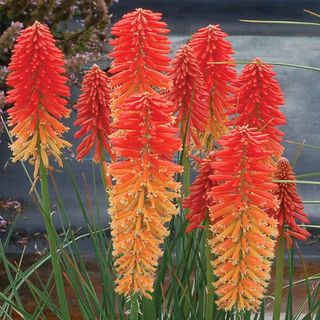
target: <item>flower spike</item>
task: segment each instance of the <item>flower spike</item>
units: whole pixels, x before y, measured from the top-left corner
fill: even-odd
[[[246,65],[235,83],[235,91],[232,100],[234,107],[232,113],[240,116],[232,120],[231,123],[240,126],[247,125],[255,127],[263,133],[268,133],[269,137],[268,148],[273,152],[273,156],[277,159],[282,155],[284,149],[281,144],[284,133],[276,127],[286,124],[286,120],[284,114],[280,111],[280,107],[285,103],[282,92],[278,81],[274,78],[275,74],[271,65],[266,64],[261,58],[255,58],[252,62]]]
[[[306,240],[311,234],[305,229],[297,225],[296,221],[308,224],[309,221],[305,212],[303,203],[297,191],[296,183],[292,183],[278,182],[278,187],[275,193],[280,201],[280,207],[275,211],[270,211],[279,222],[278,228],[280,235],[283,231],[289,247],[292,247],[292,237],[301,240]],[[274,176],[274,179],[279,180],[296,180],[295,175],[287,158],[281,157],[277,164],[277,170]],[[284,227],[287,225],[288,229]]]
[[[184,44],[178,51],[175,58],[172,62],[172,68],[170,75],[173,85],[167,96],[168,99],[173,102],[175,109],[178,113],[177,124],[182,124],[182,132],[184,135],[187,129],[186,145],[190,145],[190,136],[192,138],[198,148],[202,148],[201,143],[197,136],[197,133],[204,131],[208,121],[208,108],[207,108],[209,96],[197,61],[190,46]]]
[[[172,105],[167,102],[160,95],[145,93],[130,96],[125,103],[119,105],[120,112],[114,124],[115,131],[111,138],[111,144],[122,160],[110,164],[110,174],[115,179],[116,183],[110,192],[110,208],[112,232],[116,270],[118,274],[117,285],[117,290],[120,294],[129,295],[137,292],[151,299],[150,293],[153,289],[153,285],[158,259],[162,254],[160,247],[168,233],[165,224],[170,221],[173,215],[177,214],[177,209],[171,200],[179,196],[180,184],[173,180],[174,173],[181,172],[181,167],[168,160],[173,158],[173,154],[180,149],[181,143],[176,137],[178,133],[178,128],[172,126],[174,119]]]
[[[55,40],[47,27],[36,21],[32,26],[25,29],[18,38],[13,50],[13,54],[9,67],[10,74],[7,79],[7,85],[13,88],[8,91],[7,102],[14,105],[9,110],[11,133],[16,139],[11,146],[14,162],[20,160],[25,161],[29,159],[35,164],[34,176],[37,176],[41,160],[45,167],[49,168],[49,156],[53,155],[61,167],[61,148],[72,146],[60,136],[69,129],[57,120],[63,117],[68,117],[70,112],[65,106],[68,102],[65,98],[70,95],[69,89],[66,85],[67,78],[63,75],[65,71],[64,66],[64,57],[62,53],[55,45]]]
[[[130,13],[124,15],[120,21],[114,24],[111,30],[111,34],[117,38],[109,42],[114,48],[110,55],[114,59],[109,73],[114,74],[111,80],[112,87],[115,91],[115,102],[118,103],[124,102],[126,98],[135,93],[154,92],[158,89],[168,89],[170,85],[169,78],[165,73],[169,71],[168,65],[170,60],[168,56],[170,49],[168,37],[166,35],[169,31],[166,24],[160,20],[162,14],[139,8]]]
[[[208,103],[208,107],[210,111],[209,120],[205,132],[202,136],[203,143],[207,145],[208,150],[212,150],[213,142],[227,132],[227,113],[231,108],[229,97],[232,92],[231,84],[233,83],[236,77],[235,64],[233,64],[232,56],[234,53],[231,43],[227,39],[227,34],[221,30],[220,25],[208,25],[207,27],[199,29],[193,36],[189,44],[192,49],[200,67],[200,71],[203,73],[206,86],[210,94],[210,99]],[[221,64],[214,64],[214,62],[226,62]]]
[[[74,134],[75,138],[79,139],[86,135],[85,137],[77,148],[77,159],[82,160],[94,147],[94,152],[93,159],[96,163],[104,161],[104,149],[113,159],[113,153],[111,150],[108,136],[111,134],[110,119],[110,97],[109,80],[105,72],[100,69],[97,65],[93,65],[84,78],[79,99],[75,107],[78,111],[77,119],[73,125],[81,127],[79,131]]]
[[[211,164],[215,172],[210,178],[215,181],[221,181],[221,185],[213,186],[210,195],[216,203],[210,208],[210,213],[212,237],[209,242],[213,254],[217,257],[213,262],[214,273],[218,279],[214,283],[218,297],[217,303],[219,308],[229,310],[233,308],[240,310],[250,310],[257,311],[266,290],[270,276],[271,260],[274,255],[275,238],[277,237],[277,221],[265,213],[266,209],[277,207],[278,203],[276,198],[272,193],[276,186],[272,181],[273,166],[267,164],[269,160],[271,152],[266,150],[265,144],[268,139],[267,135],[262,134],[253,128],[239,127],[218,141],[224,148],[215,152],[216,160]]]
[[[190,209],[190,213],[185,216],[189,220],[189,224],[185,232],[190,232],[197,228],[201,228],[201,224],[205,219],[208,213],[209,207],[213,206],[214,202],[212,198],[208,195],[211,190],[211,188],[218,184],[209,177],[214,174],[214,170],[212,168],[212,163],[215,159],[214,152],[210,152],[210,154],[205,159],[201,159],[195,158],[199,165],[198,175],[192,184],[190,188],[190,195],[184,199],[183,203],[183,207]]]

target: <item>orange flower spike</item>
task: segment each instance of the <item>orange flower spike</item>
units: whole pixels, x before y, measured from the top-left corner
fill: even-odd
[[[212,148],[212,143],[226,133],[227,129],[226,125],[227,119],[226,112],[231,110],[231,105],[229,101],[229,97],[232,92],[231,82],[232,84],[236,77],[235,64],[230,63],[218,64],[212,64],[212,62],[233,62],[232,57],[234,51],[231,44],[227,39],[227,34],[222,31],[219,25],[208,25],[207,27],[199,29],[193,36],[189,44],[192,48],[197,61],[199,62],[200,70],[203,74],[205,83],[210,94],[210,98],[208,106],[210,111],[208,124],[202,140],[210,144],[208,149]]]
[[[265,293],[270,274],[271,259],[274,254],[275,239],[277,235],[277,219],[270,218],[265,211],[278,206],[278,201],[273,192],[276,187],[272,182],[273,167],[267,163],[272,153],[266,149],[265,145],[269,137],[253,128],[243,127],[238,127],[230,133],[219,140],[219,144],[224,148],[215,152],[215,160],[210,164],[214,172],[210,177],[213,181],[222,181],[219,185],[213,186],[209,195],[215,202],[210,208],[210,213],[212,237],[209,241],[212,252],[217,258],[213,261],[214,273],[218,278],[214,284],[218,297],[217,303],[220,309],[230,310],[233,308],[257,311],[264,293]]]
[[[266,64],[262,59],[256,58],[250,63],[246,65],[235,83],[235,91],[231,101],[234,106],[232,113],[240,115],[231,121],[233,124],[242,126],[247,125],[258,128],[263,133],[268,133],[269,137],[268,148],[273,152],[273,156],[277,159],[282,155],[284,149],[281,144],[284,133],[276,127],[286,124],[286,120],[284,114],[280,111],[280,107],[285,103],[282,91],[278,82],[274,77],[276,75],[271,65]]]
[[[189,224],[185,232],[190,232],[197,228],[202,228],[201,224],[206,217],[209,207],[213,205],[214,203],[211,197],[208,197],[208,194],[212,187],[216,185],[216,182],[209,179],[210,175],[214,174],[211,164],[214,160],[214,152],[211,152],[207,158],[200,160],[202,159],[195,158],[199,163],[198,175],[192,184],[190,188],[190,195],[184,199],[183,203],[183,207],[190,209],[190,213],[185,216],[189,220]]]
[[[178,114],[177,121],[178,126],[181,122],[183,126],[182,131],[184,135],[188,124],[188,132],[185,144],[190,145],[190,136],[192,138],[198,148],[203,148],[196,134],[204,131],[208,121],[208,107],[209,95],[206,88],[202,74],[199,68],[198,62],[194,55],[191,47],[187,45],[183,45],[176,54],[175,58],[172,62],[172,70],[170,71],[170,75],[173,85],[167,96],[170,101],[172,101]]]
[[[7,102],[14,105],[9,110],[11,133],[16,139],[11,146],[13,153],[13,161],[30,159],[35,164],[34,176],[37,176],[38,171],[41,160],[47,169],[49,165],[49,156],[53,155],[60,166],[62,166],[61,149],[65,147],[71,147],[70,143],[62,139],[62,134],[69,130],[57,120],[63,117],[68,117],[70,112],[65,106],[68,102],[65,98],[70,95],[69,89],[66,85],[67,78],[63,75],[64,71],[64,57],[62,53],[55,45],[55,40],[47,27],[36,21],[32,26],[25,29],[18,38],[13,50],[13,54],[9,66],[9,75],[7,79],[7,85],[12,88],[8,91]]]
[[[77,159],[81,160],[89,153],[91,149],[94,149],[93,157],[94,163],[103,162],[104,158],[104,149],[113,159],[113,153],[111,150],[108,136],[111,134],[110,119],[110,97],[109,80],[105,72],[100,69],[97,65],[93,65],[91,69],[87,73],[84,78],[81,90],[81,94],[75,107],[78,110],[77,119],[74,123],[75,126],[79,126],[81,127],[79,131],[74,134],[75,138],[79,139],[86,135],[77,148]]]
[[[130,96],[125,103],[119,105],[119,115],[114,123],[115,131],[111,138],[111,143],[121,160],[110,164],[110,173],[116,182],[110,192],[110,207],[112,233],[114,248],[113,254],[116,260],[117,280],[117,290],[120,294],[129,295],[135,292],[151,298],[158,260],[162,253],[160,247],[168,233],[165,224],[170,221],[173,215],[177,214],[177,208],[171,201],[179,195],[180,184],[174,181],[174,174],[181,171],[181,167],[166,159],[172,159],[175,152],[180,149],[181,143],[176,137],[178,133],[178,128],[172,126],[173,120],[173,106],[160,95],[145,93]]]
[[[278,182],[278,187],[275,193],[278,197],[280,204],[279,208],[275,211],[270,211],[275,218],[279,221],[279,234],[283,231],[289,247],[292,247],[292,238],[294,238],[305,241],[311,234],[305,229],[297,225],[296,221],[307,224],[310,223],[305,212],[303,203],[297,191],[296,183],[290,183]],[[296,180],[295,175],[288,159],[281,157],[277,164],[277,170],[274,176],[274,179],[279,180]],[[289,227],[285,229],[285,225]]]
[[[170,51],[170,41],[166,35],[169,31],[166,24],[160,20],[162,14],[139,8],[130,13],[124,15],[120,21],[114,24],[111,30],[111,34],[117,38],[109,42],[114,47],[109,56],[114,59],[109,72],[114,75],[111,79],[111,85],[114,90],[115,103],[122,103],[126,98],[135,93],[154,92],[158,89],[168,89],[171,85],[168,77],[165,73],[169,71],[168,65],[170,60],[168,56]]]

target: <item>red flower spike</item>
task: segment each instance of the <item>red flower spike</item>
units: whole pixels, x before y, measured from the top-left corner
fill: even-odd
[[[173,103],[178,114],[177,124],[183,124],[182,132],[185,133],[187,124],[188,126],[188,132],[186,141],[186,145],[190,145],[190,136],[192,138],[198,148],[202,147],[200,140],[198,138],[197,133],[204,131],[208,121],[208,108],[207,108],[209,96],[197,61],[190,46],[186,45],[183,45],[176,54],[175,58],[172,62],[172,68],[170,75],[173,85],[167,96]]]
[[[45,167],[49,168],[49,156],[53,155],[60,166],[62,166],[61,153],[62,148],[72,146],[68,142],[62,139],[61,135],[69,129],[57,120],[63,117],[68,117],[70,112],[65,106],[68,101],[64,98],[70,95],[69,89],[66,85],[67,78],[63,75],[64,71],[64,55],[55,45],[55,40],[47,27],[36,21],[32,26],[25,29],[18,38],[13,50],[13,54],[9,66],[9,75],[7,79],[7,85],[12,88],[8,91],[7,102],[14,105],[9,110],[11,133],[16,139],[11,146],[14,161],[31,159],[35,166],[34,176],[37,176],[41,160]]]
[[[274,78],[275,74],[271,65],[266,64],[262,59],[256,58],[251,63],[246,65],[235,84],[235,91],[232,100],[234,107],[233,113],[240,115],[231,121],[233,124],[241,126],[246,125],[257,128],[263,133],[269,133],[268,149],[272,150],[274,158],[279,158],[282,154],[284,149],[281,144],[284,133],[276,127],[286,124],[286,120],[284,114],[280,111],[280,107],[285,103],[281,89],[278,81]]]
[[[210,151],[212,148],[213,142],[227,132],[226,121],[227,123],[227,113],[231,108],[229,97],[232,91],[231,83],[233,83],[236,77],[235,64],[229,63],[228,62],[233,62],[232,57],[234,53],[231,43],[226,39],[228,35],[222,31],[219,25],[211,25],[200,29],[193,35],[189,44],[192,49],[197,60],[200,66],[200,70],[203,74],[205,83],[210,94],[210,98],[208,106],[210,112],[208,124],[205,133],[202,138],[203,143],[207,143]],[[213,64],[213,62],[226,62],[222,64]]]
[[[207,158],[203,159],[196,159],[199,163],[198,175],[192,184],[190,188],[190,195],[184,199],[183,203],[183,207],[190,209],[190,213],[185,216],[189,220],[189,224],[185,232],[190,232],[197,228],[201,228],[201,223],[205,220],[209,207],[214,205],[214,202],[212,198],[208,196],[208,194],[213,186],[217,185],[216,182],[210,179],[210,175],[214,174],[211,163],[215,160],[214,152],[211,152]]]
[[[97,163],[104,161],[104,150],[106,150],[113,159],[113,153],[111,150],[108,136],[111,134],[110,119],[110,97],[109,80],[105,72],[100,69],[97,65],[93,65],[91,69],[86,74],[82,83],[81,94],[75,107],[78,112],[77,119],[74,123],[75,126],[80,126],[81,128],[74,136],[79,139],[86,135],[77,148],[77,159],[81,160],[89,153],[91,149],[94,149],[93,161]]]
[[[292,237],[301,240],[306,240],[311,234],[305,229],[297,225],[297,221],[308,225],[309,221],[305,212],[303,203],[299,195],[298,195],[296,183],[289,183],[279,182],[276,194],[280,202],[279,209],[275,211],[270,211],[279,222],[278,229],[279,227],[279,235],[283,231],[289,247],[292,247]],[[283,157],[279,159],[277,166],[277,170],[274,176],[275,180],[296,180],[296,178],[289,161]],[[284,228],[286,224],[289,228]]]
[[[272,180],[273,167],[268,164],[271,152],[266,149],[265,145],[268,140],[268,135],[258,132],[255,128],[239,127],[218,141],[223,148],[215,152],[215,161],[211,164],[214,174],[210,177],[214,182],[221,181],[219,185],[213,187],[209,196],[216,202],[210,209],[210,213],[212,237],[209,242],[213,254],[217,257],[213,262],[214,272],[217,278],[214,284],[218,298],[217,303],[219,308],[229,310],[233,308],[240,310],[250,310],[257,311],[266,290],[270,276],[271,263],[270,259],[274,256],[275,237],[277,236],[277,221],[268,215],[264,210],[277,207],[278,202],[273,192],[276,187]]]
[[[162,253],[160,248],[168,232],[165,226],[178,211],[172,200],[179,196],[180,184],[174,181],[174,174],[181,171],[181,167],[168,160],[173,158],[173,154],[180,149],[181,141],[177,139],[178,129],[172,126],[174,119],[172,105],[164,100],[160,95],[145,93],[130,96],[125,103],[119,105],[119,115],[114,124],[116,130],[111,139],[111,143],[115,150],[123,160],[110,164],[110,173],[116,181],[110,192],[110,210],[113,241],[116,270],[118,275],[117,284],[117,291],[121,294],[127,295],[138,293],[150,299],[158,261]]]
[[[169,32],[166,23],[162,22],[160,13],[153,13],[152,11],[143,9],[137,9],[134,11],[124,15],[120,21],[114,24],[110,33],[117,38],[109,42],[114,48],[110,55],[114,59],[111,68],[109,72],[114,74],[111,80],[112,88],[115,89],[115,98],[117,103],[121,103],[133,93],[155,92],[159,89],[168,89],[170,86],[169,78],[164,74],[170,70],[168,66],[170,59],[168,56],[170,49],[170,42],[165,34]]]

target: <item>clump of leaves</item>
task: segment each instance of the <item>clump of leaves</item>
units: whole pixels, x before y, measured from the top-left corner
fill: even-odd
[[[68,60],[66,66],[70,66],[71,80],[76,83],[78,78],[77,74],[83,65],[89,61],[99,58],[106,50],[105,42],[107,35],[107,29],[110,19],[108,8],[112,4],[112,0],[23,0],[19,1],[11,0],[6,1],[0,1],[0,74],[5,73],[4,68],[8,63],[12,47],[22,28],[32,25],[36,20],[47,25],[50,29],[57,40],[57,44],[64,53]],[[0,90],[5,90],[4,83],[0,76]]]
[[[88,45],[91,49],[94,43],[105,40],[106,34],[106,28],[110,22],[108,11],[108,7],[112,4],[112,0],[82,0],[78,1],[74,0],[23,0],[19,1],[11,0],[0,3],[0,45],[1,53],[3,53],[3,48],[6,48],[8,55],[1,56],[1,65],[7,64],[9,53],[17,33],[22,26],[26,27],[32,24],[37,20],[48,25],[58,41],[58,44],[67,56],[75,54],[87,50]],[[74,23],[71,23],[72,19]]]

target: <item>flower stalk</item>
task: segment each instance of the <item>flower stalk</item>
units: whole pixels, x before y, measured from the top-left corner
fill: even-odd
[[[42,211],[46,227],[51,258],[57,293],[62,316],[66,320],[70,319],[67,303],[65,292],[64,285],[58,252],[58,246],[57,242],[58,236],[53,225],[52,220],[51,214],[49,193],[48,180],[48,175],[47,170],[41,160],[39,170],[40,174],[41,192],[41,203]]]
[[[9,75],[7,79],[7,85],[12,88],[8,91],[7,102],[14,104],[8,111],[11,128],[10,132],[15,138],[11,146],[13,154],[13,161],[24,161],[29,160],[34,166],[34,178],[40,173],[41,196],[38,200],[41,206],[41,212],[45,222],[55,282],[62,318],[66,320],[70,319],[68,309],[58,251],[58,243],[59,239],[53,224],[51,214],[48,181],[48,171],[51,167],[49,157],[54,157],[58,165],[62,167],[62,149],[72,145],[61,137],[69,129],[57,120],[69,116],[70,111],[66,107],[67,102],[66,98],[70,95],[69,89],[66,84],[67,79],[64,75],[64,57],[62,53],[55,45],[55,41],[48,27],[36,21],[33,25],[25,29],[18,38],[13,50],[13,54],[9,66]]]
[[[130,320],[138,320],[139,318],[139,295],[137,293],[133,293],[131,296],[131,301],[130,316]]]

